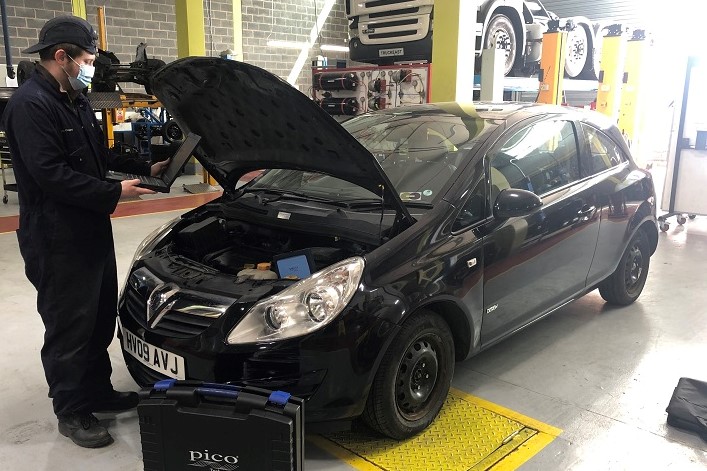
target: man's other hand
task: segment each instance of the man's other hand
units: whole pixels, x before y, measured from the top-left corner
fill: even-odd
[[[153,177],[157,177],[157,176],[161,175],[168,165],[171,159],[166,160],[154,163],[151,167],[150,175]]]
[[[150,194],[154,194],[156,191],[136,186],[140,183],[140,179],[134,179],[132,180],[127,180],[121,181],[121,198],[129,198],[136,197],[141,195]]]

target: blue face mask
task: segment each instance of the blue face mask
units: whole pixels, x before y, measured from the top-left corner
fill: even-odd
[[[95,67],[90,65],[84,64],[78,64],[74,59],[67,55],[71,60],[79,66],[79,72],[77,77],[73,77],[66,72],[72,89],[79,91],[87,87],[91,82],[95,72]]]

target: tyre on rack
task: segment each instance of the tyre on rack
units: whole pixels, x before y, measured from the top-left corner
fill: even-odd
[[[488,24],[484,39],[484,49],[503,49],[505,52],[504,75],[508,75],[512,72],[518,57],[518,39],[512,22],[510,18],[503,14],[494,14],[491,18]]]
[[[403,325],[386,352],[374,379],[362,418],[365,423],[382,434],[395,439],[404,439],[421,432],[436,418],[448,394],[454,369],[454,341],[449,326],[440,316],[431,311],[423,310],[411,316]]]
[[[579,79],[596,80],[599,66],[598,61],[598,52],[595,47],[597,41],[594,29],[586,20],[578,19],[573,19],[575,22],[575,28],[568,33],[567,42],[567,49],[565,65],[565,74],[567,78],[574,79]]]
[[[613,273],[599,284],[600,294],[604,300],[611,304],[626,305],[633,303],[640,295],[645,284],[648,272],[651,252],[647,238],[643,231],[639,230],[632,238]]]

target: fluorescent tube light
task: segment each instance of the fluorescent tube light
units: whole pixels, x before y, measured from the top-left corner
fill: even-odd
[[[333,45],[323,44],[325,45],[321,45],[321,50],[324,51],[332,51],[345,52],[349,52],[349,47],[345,46]]]

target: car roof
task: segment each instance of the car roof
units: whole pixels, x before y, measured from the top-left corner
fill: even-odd
[[[510,124],[532,117],[538,117],[542,115],[560,115],[568,119],[589,122],[602,129],[609,129],[614,125],[609,118],[599,113],[593,111],[570,107],[528,102],[482,102],[478,101],[469,103],[451,102],[444,102],[416,105],[400,108],[393,108],[376,113],[398,114],[407,110],[416,114],[435,114],[444,112],[463,117],[468,116],[492,120],[502,120]]]

